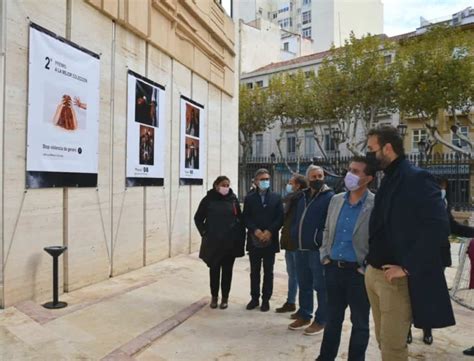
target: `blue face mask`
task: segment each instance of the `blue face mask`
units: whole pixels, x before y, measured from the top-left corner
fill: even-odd
[[[293,193],[293,186],[291,184],[287,184],[286,187],[286,192],[289,193]]]
[[[268,180],[262,180],[264,181],[260,181],[259,186],[260,189],[262,190],[266,190],[270,188],[270,181]]]

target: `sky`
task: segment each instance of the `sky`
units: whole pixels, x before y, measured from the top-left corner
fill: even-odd
[[[428,20],[433,20],[439,18],[445,18],[470,6],[474,8],[474,0],[382,0],[384,7],[384,33],[391,36],[413,31],[420,26],[420,16]]]

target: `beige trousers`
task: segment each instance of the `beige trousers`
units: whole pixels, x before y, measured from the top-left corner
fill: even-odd
[[[408,281],[406,277],[395,279],[390,283],[385,279],[383,271],[372,267],[368,266],[365,276],[365,284],[372,311],[375,327],[376,338],[381,350],[383,361],[408,361],[407,337],[412,319],[411,305],[409,296]]]

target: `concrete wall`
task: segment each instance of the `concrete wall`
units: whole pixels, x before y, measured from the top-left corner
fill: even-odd
[[[5,307],[23,300],[47,301],[51,296],[51,258],[42,248],[51,245],[67,245],[69,249],[61,260],[61,289],[70,291],[175,255],[197,250],[200,240],[192,219],[198,203],[215,177],[224,172],[237,183],[238,148],[237,119],[237,78],[233,40],[236,26],[229,17],[215,12],[222,10],[211,0],[197,2],[183,0],[167,1],[169,14],[163,15],[163,1],[12,0],[0,0],[2,34],[5,38],[6,57],[2,52],[0,74],[0,110],[4,143],[0,147],[3,156],[0,199],[4,210],[1,218],[2,236],[2,269],[0,285],[0,306]],[[30,20],[101,55],[99,154],[98,188],[41,189],[25,190],[27,108],[28,24]],[[128,67],[166,86],[166,113],[167,129],[165,187],[125,188],[126,86]],[[181,95],[191,97],[205,106],[208,122],[206,130],[208,141],[207,177],[202,186],[179,186],[179,128]],[[186,23],[179,23],[184,18],[197,32],[186,34]],[[174,25],[165,28],[161,16]],[[148,11],[149,17],[138,16]]]

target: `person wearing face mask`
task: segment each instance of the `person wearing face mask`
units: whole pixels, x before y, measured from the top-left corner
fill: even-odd
[[[275,310],[278,313],[292,312],[296,311],[296,307],[295,302],[298,289],[298,285],[296,271],[296,241],[291,238],[291,225],[295,214],[296,206],[303,193],[302,190],[307,188],[307,182],[304,176],[299,174],[294,174],[290,179],[286,187],[287,196],[283,199],[284,211],[284,221],[281,233],[281,249],[285,249],[285,259],[288,278],[288,288],[287,299],[283,306]]]
[[[260,294],[262,297],[262,303],[260,309],[263,312],[269,311],[270,307],[269,302],[273,292],[273,271],[275,260],[275,255],[279,250],[279,232],[283,223],[283,203],[280,195],[270,190],[270,174],[268,170],[264,169],[258,169],[253,180],[257,190],[249,192],[245,198],[243,216],[247,230],[247,249],[250,261],[251,299],[247,306],[247,310],[252,310],[260,305]],[[263,263],[263,282],[262,293],[260,293],[260,275]]]
[[[438,177],[437,182],[441,189],[441,196],[446,208],[447,215],[449,220],[450,228],[450,233],[457,236],[469,238],[474,237],[474,228],[461,224],[455,220],[451,212],[451,208],[447,198],[448,181],[446,178]],[[451,247],[449,238],[446,238],[441,246],[441,256],[443,267],[449,267],[452,265],[451,252]],[[432,328],[423,328],[423,342],[430,346],[433,342]],[[407,339],[407,343],[412,343],[412,338],[411,327]]]
[[[245,234],[245,227],[243,223],[239,201],[230,187],[230,181],[228,177],[224,176],[220,176],[213,182],[213,187],[201,201],[194,217],[195,224],[202,238],[199,256],[207,265],[210,271],[210,276],[211,302],[210,307],[214,309],[218,307],[219,283],[221,287],[222,296],[220,308],[225,310],[228,306],[228,299],[231,286],[233,269],[235,258],[244,256]]]
[[[374,178],[375,170],[365,157],[354,157],[351,161],[344,181],[347,192],[339,193],[332,198],[329,206],[320,254],[321,262],[325,268],[325,275],[328,303],[328,320],[325,328],[318,361],[334,361],[337,357],[346,307],[350,307],[352,328],[349,346],[348,359],[352,361],[364,361],[369,339],[369,318],[370,306],[364,282],[365,259],[368,252],[368,225],[374,201],[374,194],[368,190],[368,186]]]
[[[365,275],[365,282],[374,321],[376,338],[380,348],[383,361],[408,360],[407,336],[412,320],[416,328],[442,328],[456,324],[441,261],[441,245],[449,235],[449,221],[439,187],[429,172],[413,166],[404,156],[403,140],[395,126],[382,126],[369,130],[366,157],[385,173],[375,198],[374,206],[369,223],[369,250],[366,260],[368,264]]]
[[[322,243],[323,235],[329,203],[334,193],[324,182],[324,170],[320,167],[311,164],[307,170],[306,175],[309,185],[298,203],[291,230],[291,238],[297,242],[296,259],[297,274],[299,290],[299,310],[290,317],[296,320],[287,327],[291,330],[304,329],[304,335],[316,335],[324,329],[327,318],[327,298],[323,267],[320,261],[320,254],[319,249]],[[314,303],[314,291],[317,291],[317,309],[314,315],[314,321],[312,322]]]

